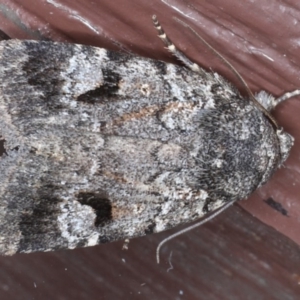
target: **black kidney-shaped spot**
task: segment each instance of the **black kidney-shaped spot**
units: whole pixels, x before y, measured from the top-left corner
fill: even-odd
[[[107,196],[103,193],[95,192],[80,192],[77,197],[77,200],[83,205],[87,205],[94,209],[94,210],[96,214],[96,218],[94,222],[95,227],[102,226],[103,226],[112,220],[112,207],[111,202]]]
[[[77,101],[84,102],[90,104],[100,103],[107,98],[115,97],[117,92],[119,89],[119,83],[121,79],[121,76],[117,73],[109,69],[102,69],[103,77],[103,83],[98,87],[93,90],[88,91],[85,93],[78,96]]]

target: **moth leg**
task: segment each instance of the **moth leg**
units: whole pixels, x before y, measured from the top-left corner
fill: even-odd
[[[193,71],[205,75],[206,73],[199,65],[191,61],[185,54],[178,50],[171,40],[168,37],[157,19],[156,15],[153,15],[152,19],[153,21],[154,26],[158,32],[158,36],[163,42],[166,46],[169,51],[187,67]]]
[[[298,89],[291,92],[288,92],[284,94],[280,97],[274,100],[274,104],[273,107],[275,107],[280,103],[288,99],[293,97],[298,96],[300,95],[300,89]]]
[[[255,97],[258,102],[269,112],[273,109],[279,104],[284,101],[293,97],[298,96],[300,95],[300,89],[298,89],[291,92],[288,92],[279,97],[275,99],[273,95],[269,94],[268,93],[264,91],[260,91]]]

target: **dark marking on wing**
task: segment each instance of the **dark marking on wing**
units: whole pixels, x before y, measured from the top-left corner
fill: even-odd
[[[158,72],[157,72],[159,76],[164,75],[167,73],[166,70],[166,63],[165,63],[161,61],[159,61],[153,60],[153,63],[156,68]]]
[[[62,200],[55,196],[53,196],[53,192],[56,188],[52,185],[48,185],[45,185],[37,192],[36,197],[33,202],[33,207],[24,208],[20,219],[19,228],[22,235],[19,246],[19,250],[28,250],[37,251],[42,249],[51,241],[61,240],[61,233],[57,224],[57,216],[61,213],[58,205]],[[53,245],[54,249],[60,248],[60,246],[56,247]]]
[[[87,205],[94,209],[94,210],[96,214],[96,218],[94,222],[94,224],[96,227],[105,225],[112,220],[112,206],[111,202],[107,196],[103,193],[85,192],[80,192],[77,197],[78,201],[83,205]]]
[[[106,99],[107,98],[115,97],[119,89],[119,83],[121,79],[120,75],[117,73],[109,69],[102,69],[103,77],[103,82],[100,86],[93,90],[91,90],[81,95],[76,99],[81,102],[85,102],[91,104],[100,103]]]
[[[145,230],[145,233],[146,235],[154,233],[154,230],[156,226],[156,223],[154,223],[150,224]]]

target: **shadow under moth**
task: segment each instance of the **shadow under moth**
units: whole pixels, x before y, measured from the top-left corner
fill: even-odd
[[[47,251],[65,248],[91,246],[116,240],[140,236],[168,229],[182,223],[196,220],[228,203],[245,198],[269,179],[273,173],[288,157],[293,141],[292,137],[279,128],[269,112],[280,102],[299,93],[288,93],[278,99],[262,91],[254,98],[241,96],[237,89],[216,73],[206,71],[191,61],[172,44],[154,17],[154,23],[167,47],[185,66],[180,66],[163,62],[81,45],[43,41],[9,40],[0,42],[0,134],[4,148],[0,161],[0,254],[10,255],[20,252]]]

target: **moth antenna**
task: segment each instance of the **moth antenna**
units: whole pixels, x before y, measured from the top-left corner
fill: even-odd
[[[300,89],[297,89],[292,92],[288,92],[274,100],[273,108],[274,107],[275,107],[280,103],[288,99],[293,97],[298,96],[300,95]]]
[[[193,71],[199,73],[203,76],[207,76],[206,72],[197,64],[193,62],[182,52],[178,50],[174,44],[166,34],[164,30],[158,20],[155,14],[154,16],[153,14],[152,18],[154,26],[158,32],[158,36],[166,46],[167,49],[179,60],[187,67]]]
[[[202,37],[189,25],[183,21],[175,17],[174,16],[175,21],[179,22],[180,23],[185,27],[187,28],[198,37],[203,44],[214,54],[225,64],[226,64],[237,77],[245,88],[249,96],[252,100],[255,105],[265,114],[278,130],[278,125],[276,121],[270,113],[258,102],[245,81],[239,73],[227,59],[223,56],[215,49]]]
[[[227,203],[216,211],[214,211],[211,215],[207,217],[195,224],[188,227],[173,234],[161,241],[157,247],[156,252],[156,256],[157,264],[161,263],[160,262],[160,250],[163,245],[169,241],[181,235],[198,227],[202,225],[211,220],[224,211],[232,205],[232,204],[237,201],[235,200]]]

